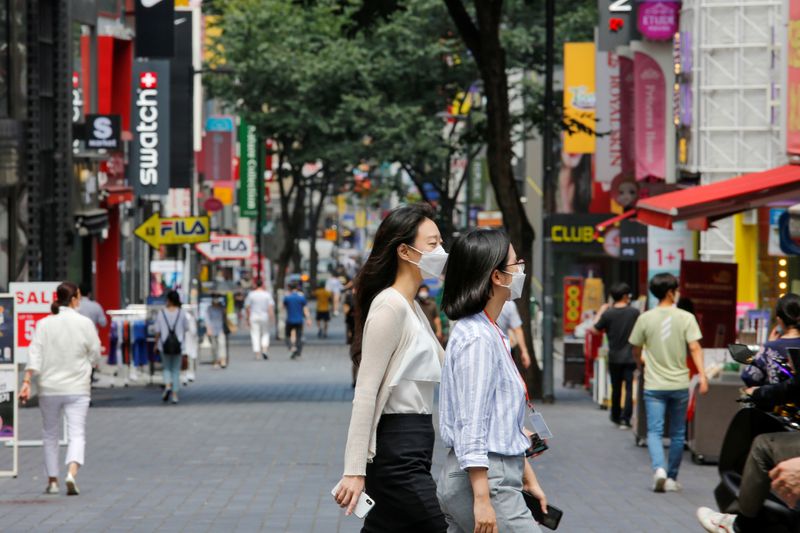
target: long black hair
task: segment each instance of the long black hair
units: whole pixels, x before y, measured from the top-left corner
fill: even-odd
[[[356,339],[360,341],[366,319],[372,302],[376,295],[394,283],[398,270],[397,248],[402,244],[412,245],[416,239],[419,227],[427,219],[433,220],[435,213],[430,205],[421,203],[394,208],[380,224],[375,236],[373,247],[369,257],[354,280],[355,300]],[[360,353],[360,346],[356,349]]]
[[[493,289],[491,279],[492,273],[498,269],[503,270],[507,262],[510,242],[506,233],[500,230],[474,229],[459,237],[452,246],[448,260],[442,299],[442,309],[451,320],[457,320],[481,312],[491,298]]]
[[[776,306],[776,314],[783,322],[787,328],[800,328],[800,296],[793,293],[789,293],[779,299]]]

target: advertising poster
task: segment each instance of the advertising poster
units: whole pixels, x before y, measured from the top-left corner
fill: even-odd
[[[16,371],[12,368],[0,368],[0,439],[13,439],[15,432],[15,427],[14,406],[16,394]]]
[[[661,67],[654,58],[645,53],[637,51],[634,56],[635,100],[635,123],[636,179],[640,181],[651,179],[665,180],[667,174],[666,133],[666,114],[667,98],[665,84],[665,76]]]
[[[155,260],[150,262],[150,299],[153,301],[158,301],[165,298],[168,291],[175,290],[181,292],[183,288],[183,262],[174,260]]]
[[[12,296],[4,296],[0,295],[0,365],[14,363],[14,300]]]
[[[591,154],[595,152],[595,142],[596,136],[592,133],[595,129],[595,109],[596,105],[595,82],[595,44],[590,42],[581,42],[577,43],[564,43],[564,92],[563,100],[565,121],[582,125],[590,131],[581,131],[576,127],[572,127],[565,136],[564,143],[564,151],[571,154]]]
[[[696,259],[695,254],[694,233],[683,226],[669,230],[653,226],[647,226],[648,256],[648,280],[660,273],[669,273],[681,279],[681,265],[683,261]],[[658,303],[652,294],[648,294],[648,308],[652,308]]]
[[[681,266],[680,289],[680,299],[690,298],[703,336],[702,344],[704,348],[725,348],[729,344],[736,342],[737,282],[737,265],[730,263],[715,263],[695,261],[684,261]]]
[[[789,0],[789,18],[787,31],[788,37],[787,55],[788,59],[787,98],[787,152],[791,155],[800,155],[800,0]]]
[[[13,338],[15,343],[14,358],[16,363],[26,363],[28,350],[34,334],[37,322],[51,314],[51,306],[56,300],[56,292],[59,282],[12,282],[9,286],[10,292],[13,296],[14,306],[13,311],[14,321]]]

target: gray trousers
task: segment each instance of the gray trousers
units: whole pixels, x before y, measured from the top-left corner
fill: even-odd
[[[741,514],[747,517],[756,517],[763,506],[764,502],[771,490],[771,480],[769,476],[769,471],[782,461],[800,456],[800,434],[793,432],[762,434],[757,436],[753,443],[745,465],[738,501]]]
[[[491,502],[496,514],[498,531],[504,533],[542,533],[525,502],[522,493],[522,482],[525,457],[513,457],[490,454],[488,474]],[[472,533],[474,529],[474,501],[472,488],[468,473],[460,469],[454,452],[450,450],[438,482],[437,497],[448,524],[448,533]]]

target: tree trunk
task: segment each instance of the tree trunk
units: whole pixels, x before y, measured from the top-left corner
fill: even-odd
[[[303,216],[305,208],[305,185],[300,181],[303,177],[294,176],[296,190],[291,213],[282,217],[284,228],[284,239],[283,246],[278,258],[278,272],[276,278],[276,288],[281,289],[285,287],[286,273],[289,265],[295,255],[296,245],[300,230],[303,226]],[[286,206],[288,207],[290,201],[287,197]]]
[[[313,204],[313,194],[312,197],[312,211],[310,214],[310,224],[309,243],[310,247],[309,268],[310,286],[312,291],[316,290],[318,283],[318,271],[319,255],[316,248],[317,234],[319,223],[327,195],[328,185],[327,178],[323,177],[323,184],[319,191],[319,198],[315,207]]]
[[[512,158],[511,127],[505,53],[500,41],[500,28],[502,8],[502,0],[474,0],[476,21],[472,21],[462,2],[458,0],[445,0],[446,5],[465,43],[471,50],[479,68],[487,101],[487,156],[490,178],[497,202],[503,214],[505,227],[519,258],[525,261],[530,276],[533,256],[534,231],[528,220],[515,183],[511,162]],[[526,377],[531,395],[536,398],[542,398],[542,373],[534,356],[532,340],[530,314],[530,284],[526,283],[522,297],[517,304],[522,319],[527,344],[530,348],[532,363]]]

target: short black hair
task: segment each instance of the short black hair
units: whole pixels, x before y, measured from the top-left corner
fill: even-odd
[[[259,288],[263,287],[264,283],[262,279],[261,278],[257,278],[255,282],[256,287]]]
[[[430,290],[429,286],[425,284],[421,284],[418,290],[418,291],[423,289],[428,290]]]
[[[91,285],[87,284],[81,284],[80,287],[80,292],[82,296],[89,296],[91,293]]]
[[[178,292],[174,290],[172,290],[167,293],[166,298],[168,302],[175,306],[180,307],[181,305],[181,301],[180,296]]]
[[[800,324],[800,296],[790,292],[779,299],[776,306],[776,314],[783,322],[788,327],[798,327]]]
[[[679,285],[678,280],[674,275],[667,273],[658,273],[650,280],[649,289],[653,296],[660,301],[664,300],[670,291],[676,291]]]
[[[457,238],[452,247],[448,259],[442,297],[442,309],[451,320],[456,320],[482,312],[491,296],[493,289],[491,279],[493,271],[504,267],[507,260],[510,243],[508,236],[501,230],[474,229]]]
[[[289,290],[293,290],[297,289],[298,286],[296,282],[290,282],[288,285]]]
[[[610,287],[609,293],[614,301],[615,302],[619,302],[626,296],[631,295],[631,288],[627,283],[623,282],[617,282]]]

